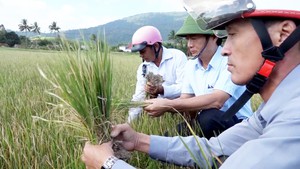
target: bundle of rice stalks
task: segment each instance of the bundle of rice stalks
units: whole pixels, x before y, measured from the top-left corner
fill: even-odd
[[[78,120],[71,121],[78,124],[74,126],[82,126],[80,130],[86,130],[88,134],[86,139],[96,142],[100,142],[109,140],[111,97],[112,75],[112,63],[109,53],[109,47],[104,43],[98,40],[97,43],[92,42],[81,44],[80,43],[74,44],[62,39],[61,44],[62,51],[58,67],[48,67],[45,74],[40,68],[39,70],[41,75],[53,85],[53,89],[46,91],[59,100],[59,105],[64,109],[58,109],[62,112],[68,112],[68,118],[71,117]],[[52,109],[58,114],[57,109]],[[54,107],[58,107],[53,104],[51,105]],[[83,50],[82,46],[86,46]]]

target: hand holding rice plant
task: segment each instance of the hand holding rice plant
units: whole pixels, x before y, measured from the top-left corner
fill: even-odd
[[[145,89],[146,95],[146,99],[155,98],[157,98],[158,95],[163,93],[163,88],[162,84],[164,81],[162,76],[158,74],[155,75],[153,72],[149,72],[146,76],[146,84]]]

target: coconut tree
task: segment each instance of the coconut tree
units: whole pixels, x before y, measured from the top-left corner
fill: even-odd
[[[31,26],[28,25],[27,19],[22,19],[21,22],[22,23],[18,25],[19,27],[19,29],[21,32],[25,31],[26,41],[25,39],[26,46],[27,48],[27,32],[30,32],[31,30]]]
[[[168,35],[168,40],[170,40],[171,44],[173,44],[175,48],[181,49],[181,50],[185,51],[187,50],[185,46],[186,46],[185,43],[185,39],[178,36],[176,36],[176,32],[173,30],[172,29]]]
[[[37,23],[38,22],[34,22],[34,23],[31,27],[31,31],[35,33],[40,34],[40,28]]]
[[[177,44],[179,41],[178,37],[176,36],[176,32],[173,30],[172,29],[168,35],[168,40],[170,40],[170,41],[174,46],[176,49],[177,45]]]
[[[1,24],[0,27],[0,43],[5,43],[6,41],[5,34],[7,33],[3,24]]]
[[[37,23],[38,22],[34,22],[34,23],[31,27],[31,31],[37,34],[40,34],[40,28]],[[35,46],[37,46],[37,40],[34,40]]]
[[[169,34],[168,35],[168,40],[174,41],[176,38],[176,34],[174,30],[171,30]]]
[[[57,24],[54,20],[51,24],[50,26],[49,24],[49,28],[51,32],[59,32],[59,31],[61,28],[57,26]]]
[[[97,42],[97,36],[94,34],[93,33],[90,37],[90,40],[93,42]]]

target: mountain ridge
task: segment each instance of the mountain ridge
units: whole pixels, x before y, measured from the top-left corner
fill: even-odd
[[[110,22],[105,24],[83,29],[68,30],[62,32],[67,39],[76,39],[80,40],[83,38],[88,39],[93,34],[102,36],[105,35],[105,39],[109,45],[115,46],[119,44],[126,44],[130,43],[132,35],[139,27],[147,25],[151,25],[157,27],[160,31],[162,35],[164,41],[167,41],[169,33],[173,30],[177,31],[183,23],[184,19],[188,16],[186,12],[153,12],[147,13],[139,14],[127,17]]]
[[[136,30],[142,26],[149,25],[157,27],[160,31],[162,35],[164,42],[168,41],[168,35],[173,29],[175,32],[182,26],[184,19],[189,15],[185,12],[152,12],[146,13],[138,14],[109,22],[105,24],[87,28],[76,29],[63,31],[59,32],[59,34],[71,40],[83,40],[81,39],[89,40],[92,34],[99,35],[102,40],[104,35],[105,36],[105,40],[108,44],[112,46],[116,46],[122,44],[128,44],[131,42],[131,38],[133,34]],[[26,33],[24,32],[16,31],[17,34],[29,37],[35,37],[38,35],[30,31]],[[43,37],[56,37],[58,33],[41,33],[40,36]]]

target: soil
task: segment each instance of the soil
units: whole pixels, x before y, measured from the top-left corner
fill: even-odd
[[[116,157],[124,161],[128,162],[129,158],[130,160],[131,154],[131,153],[123,148],[120,142],[116,142],[116,140],[113,144],[112,149],[113,147],[114,152]]]

